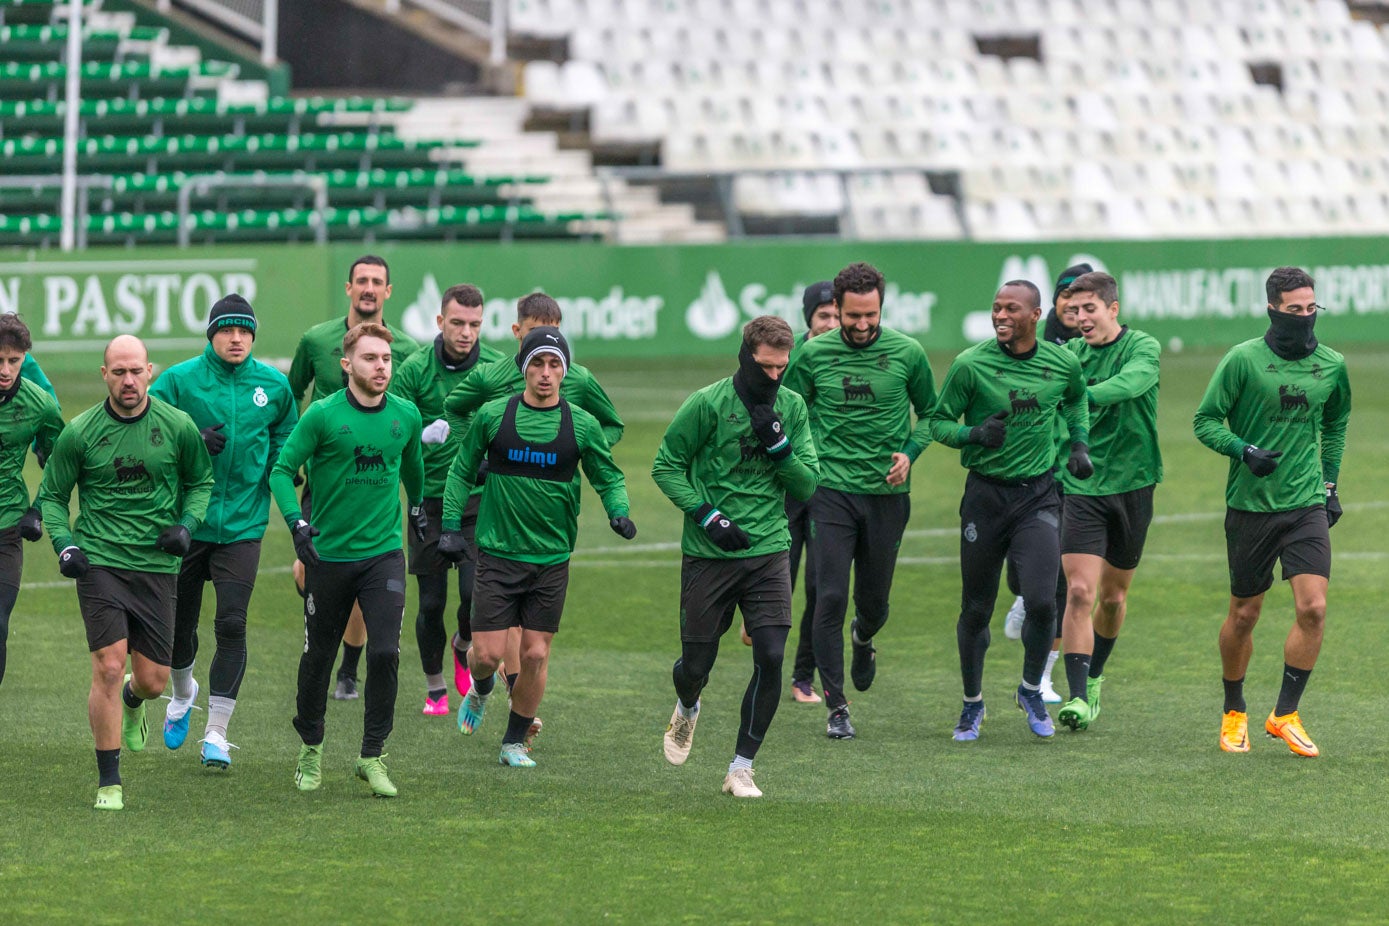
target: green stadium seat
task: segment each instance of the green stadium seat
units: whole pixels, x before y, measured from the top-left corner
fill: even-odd
[[[30,24],[0,26],[0,50],[5,60],[13,62],[35,62],[58,61],[65,58],[68,32],[68,27]],[[83,61],[112,60],[120,53],[125,60],[138,60],[150,45],[167,42],[169,35],[168,29],[152,27],[138,27],[128,32],[88,29],[83,30],[81,54]]]
[[[146,62],[119,63],[85,62],[80,66],[83,94],[90,97],[107,97],[122,96],[134,99],[164,96],[183,96],[214,93],[216,80],[235,77],[239,72],[239,65],[220,61],[204,61],[196,66],[172,68],[157,68]],[[59,62],[31,63],[7,61],[0,65],[0,99],[60,99],[65,91],[67,65]]]

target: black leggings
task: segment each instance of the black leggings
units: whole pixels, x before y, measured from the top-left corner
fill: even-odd
[[[447,605],[450,572],[416,576],[419,592],[419,608],[415,623],[415,632],[423,671],[426,676],[442,673],[445,649],[448,643],[448,634],[444,624],[444,612]],[[470,620],[476,560],[470,557],[458,565],[457,582],[459,601],[456,613],[457,635],[465,644],[471,640]]]
[[[177,670],[193,666],[199,646],[197,633],[206,581],[212,581],[216,598],[214,625],[216,646],[209,671],[209,695],[233,699],[237,698],[247,663],[246,629],[248,608],[258,568],[261,545],[259,541],[245,541],[229,544],[195,543],[181,565],[177,585],[177,597],[171,666]]]
[[[777,710],[781,692],[781,676],[785,644],[790,628],[782,626],[763,626],[751,631],[753,663],[753,672],[743,697],[735,754],[750,760],[754,758]],[[691,708],[697,703],[717,657],[719,642],[685,642],[682,646],[682,657],[674,664],[672,676],[681,704]]]
[[[17,586],[8,584],[0,584],[0,683],[4,679],[7,657],[7,642],[10,617],[16,601],[19,590]]]

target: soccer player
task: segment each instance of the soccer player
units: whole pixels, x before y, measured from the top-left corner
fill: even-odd
[[[813,645],[813,617],[816,603],[814,557],[805,555],[805,582],[806,602],[799,626],[799,637],[792,670],[792,696],[798,703],[821,703],[822,699],[814,690],[813,679],[815,668]],[[834,302],[832,281],[826,280],[809,285],[803,292],[803,312],[808,329],[804,336],[794,342],[793,354],[811,339],[839,327],[839,311]],[[789,565],[793,592],[803,552],[807,547],[810,519],[808,502],[787,493],[785,507],[790,533]]]
[[[752,642],[753,672],[744,694],[734,757],[723,782],[723,792],[748,799],[763,796],[753,780],[753,761],[779,705],[784,647],[791,623],[790,536],[785,515],[786,498],[808,499],[815,490],[818,466],[803,399],[778,388],[794,342],[790,326],[780,318],[763,315],[745,324],[736,373],[694,393],[683,403],[664,436],[652,468],[652,477],[665,495],[684,513],[679,616],[682,653],[672,671],[678,699],[664,738],[664,757],[674,765],[682,765],[689,755],[702,692],[717,657],[720,637],[731,627],[736,607]]]
[[[839,336],[818,337],[803,346],[792,359],[785,376],[785,386],[803,396],[809,410],[812,433],[821,468],[819,487],[809,503],[813,528],[810,543],[816,574],[816,599],[813,632],[814,660],[820,671],[828,713],[827,736],[837,739],[853,738],[843,677],[843,625],[848,603],[850,569],[854,571],[855,620],[851,626],[852,661],[850,672],[856,690],[868,690],[876,674],[874,636],[888,619],[889,594],[899,546],[910,512],[910,467],[930,442],[926,418],[936,399],[933,375],[923,348],[914,338],[880,326],[885,277],[868,263],[852,263],[839,272],[831,287],[841,317]]]
[[[22,374],[32,343],[28,328],[16,314],[0,314],[0,526],[0,591],[0,683],[5,675],[9,621],[19,593],[23,561],[23,541],[38,541],[42,535],[42,520],[36,499],[33,504],[23,476],[25,458],[32,444],[37,459],[45,462],[64,425],[56,401]]]
[[[101,369],[109,397],[72,420],[56,441],[40,487],[40,508],[63,575],[74,579],[94,670],[87,709],[95,744],[99,781],[95,807],[106,811],[124,808],[119,762],[121,744],[134,753],[144,749],[148,733],[145,702],[161,695],[167,684],[172,651],[176,586],[180,558],[189,552],[192,536],[206,515],[214,481],[210,458],[196,425],[187,414],[147,394],[152,370],[144,343],[134,336],[120,335],[106,345]],[[74,486],[79,490],[79,512],[73,525],[69,506]]]
[[[301,791],[320,787],[324,718],[334,656],[355,601],[365,621],[368,675],[365,686],[363,736],[355,771],[377,797],[390,798],[398,794],[385,766],[383,748],[392,728],[398,678],[399,640],[405,602],[405,564],[401,548],[399,488],[403,484],[410,507],[408,520],[417,540],[427,532],[422,506],[421,415],[411,402],[386,393],[392,374],[392,334],[383,325],[366,323],[350,328],[343,337],[341,367],[349,376],[347,387],[309,405],[295,427],[271,470],[270,487],[291,531],[299,560],[305,564],[305,647],[298,669],[297,710],[293,723],[302,740],[294,781]],[[294,474],[307,463],[314,485],[314,525],[305,519],[292,485]]]
[[[476,529],[477,562],[471,647],[468,653],[472,682],[457,715],[460,732],[471,735],[480,724],[506,649],[509,628],[521,627],[518,675],[511,692],[511,710],[499,757],[501,766],[534,767],[525,742],[545,690],[551,641],[559,628],[568,582],[568,568],[578,529],[580,465],[601,500],[613,530],[628,541],[635,536],[623,474],[614,463],[600,423],[594,416],[563,398],[561,384],[571,368],[569,346],[556,327],[538,325],[523,338],[515,364],[524,374],[524,391],[489,402],[477,411],[446,479],[440,554],[460,558],[468,548],[460,523],[480,465],[486,460],[489,472],[483,485]]]
[[[1057,714],[1058,722],[1074,730],[1084,729],[1099,716],[1103,671],[1125,617],[1127,592],[1140,559],[1152,517],[1154,490],[1163,473],[1157,430],[1160,348],[1154,337],[1120,324],[1117,282],[1105,272],[1090,272],[1077,277],[1066,292],[1070,305],[1076,313],[1081,337],[1067,344],[1080,363],[1090,409],[1089,440],[1096,475],[1083,481],[1063,470],[1060,475],[1065,495],[1062,517],[1061,554],[1068,595],[1062,623],[1069,699]]]
[[[288,377],[295,399],[301,403],[312,384],[311,401],[317,401],[345,387],[349,379],[342,366],[342,340],[347,331],[363,322],[383,325],[392,335],[391,349],[393,369],[397,369],[420,347],[409,335],[385,321],[383,309],[392,292],[388,265],[382,257],[364,254],[355,260],[349,269],[345,290],[349,305],[345,318],[326,321],[306,330],[296,349]],[[333,696],[337,701],[358,698],[357,669],[367,635],[360,607],[355,605],[344,635],[342,660]],[[306,520],[312,517],[312,482],[304,485],[302,504]],[[297,560],[293,565],[295,580],[302,594],[304,589],[303,564]]]
[[[168,368],[150,388],[150,394],[186,412],[193,420],[212,459],[215,490],[206,518],[196,531],[179,570],[172,656],[172,698],[166,710],[163,733],[166,748],[179,749],[186,739],[199,686],[193,675],[198,645],[197,630],[206,582],[212,583],[216,598],[214,625],[216,646],[210,665],[208,711],[200,758],[202,766],[226,770],[231,762],[227,731],[247,664],[247,612],[260,561],[261,542],[269,519],[269,470],[297,420],[298,407],[283,373],[251,356],[258,323],[252,305],[234,292],[217,301],[211,308],[207,330],[209,343],[201,355]]]
[[[430,348],[416,352],[395,371],[389,391],[415,404],[425,424],[422,437],[425,470],[424,507],[430,528],[424,539],[409,538],[409,572],[416,577],[419,590],[419,610],[414,627],[426,684],[425,715],[448,715],[449,709],[447,690],[443,677],[443,653],[447,637],[443,620],[448,597],[448,576],[453,563],[437,552],[444,483],[458,441],[451,441],[450,425],[444,418],[443,399],[475,367],[505,358],[502,353],[481,343],[480,334],[483,316],[483,293],[475,286],[460,283],[445,291],[436,321],[440,332]],[[453,636],[455,686],[462,695],[471,684],[466,674],[466,648],[471,637],[469,626],[476,559],[470,552],[457,562],[458,579],[457,634]],[[469,531],[476,522],[477,505],[472,496],[464,515]]]
[[[1297,267],[1279,267],[1266,278],[1269,327],[1263,336],[1234,346],[1219,363],[1194,418],[1195,435],[1207,447],[1230,458],[1225,526],[1231,593],[1228,614],[1219,634],[1225,697],[1219,744],[1226,752],[1248,752],[1248,716],[1242,687],[1252,652],[1252,634],[1261,612],[1264,594],[1272,584],[1274,560],[1282,561],[1282,578],[1291,582],[1296,619],[1284,643],[1284,671],[1277,703],[1265,722],[1265,733],[1284,740],[1295,755],[1314,758],[1320,753],[1300,721],[1299,703],[1322,644],[1331,561],[1329,530],[1342,515],[1337,484],[1351,406],[1351,392],[1343,355],[1319,343],[1313,332],[1321,308],[1316,304],[1313,278]]]
[[[960,509],[962,601],[957,633],[965,703],[953,737],[960,741],[977,739],[985,711],[982,690],[984,659],[990,640],[989,625],[1005,560],[1012,563],[1025,606],[1023,676],[1015,697],[1033,733],[1042,738],[1053,736],[1055,727],[1042,699],[1040,685],[1057,618],[1055,592],[1060,565],[1059,532],[1060,501],[1054,479],[1056,416],[1064,415],[1072,446],[1067,468],[1078,479],[1088,478],[1094,470],[1088,456],[1088,418],[1081,367],[1072,352],[1036,337],[1041,295],[1030,281],[1007,281],[996,293],[991,314],[996,337],[959,353],[949,369],[930,421],[931,437],[961,451],[961,464],[969,470]]]

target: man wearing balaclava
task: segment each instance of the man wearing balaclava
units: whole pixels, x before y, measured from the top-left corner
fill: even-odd
[[[1352,401],[1344,356],[1318,342],[1313,331],[1322,309],[1315,302],[1314,279],[1299,267],[1280,267],[1271,272],[1266,284],[1269,326],[1263,336],[1234,346],[1219,363],[1194,418],[1195,436],[1209,448],[1230,458],[1225,525],[1231,594],[1228,614],[1219,636],[1225,694],[1219,745],[1226,752],[1246,752],[1250,749],[1243,683],[1252,652],[1252,632],[1260,616],[1264,595],[1272,585],[1274,561],[1281,561],[1283,578],[1291,583],[1296,617],[1284,647],[1285,666],[1277,702],[1264,724],[1267,734],[1282,739],[1296,756],[1315,757],[1320,753],[1300,721],[1299,702],[1321,647],[1331,563],[1329,532],[1343,513],[1336,488]]]
[[[1083,262],[1066,268],[1057,278],[1053,293],[1052,307],[1044,321],[1043,339],[1058,344],[1063,344],[1080,336],[1075,313],[1067,311],[1067,301],[1066,292],[1075,279],[1094,270],[1091,264]]]

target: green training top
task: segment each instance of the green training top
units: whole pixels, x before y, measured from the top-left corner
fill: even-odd
[[[1057,464],[1056,423],[1058,416],[1064,417],[1071,441],[1088,441],[1088,412],[1080,364],[1069,350],[1039,338],[1035,350],[1020,358],[1009,354],[993,339],[962,351],[952,363],[941,389],[940,398],[929,419],[933,439],[961,450],[961,465],[986,477],[1019,482],[1052,470]],[[1005,444],[996,450],[967,442],[970,429],[999,411],[1007,411]]]
[[[446,364],[440,337],[422,348],[395,369],[388,391],[416,404],[425,425],[445,417],[444,398],[477,366],[504,359],[505,354],[480,343],[471,363],[452,365]],[[462,422],[459,434],[455,437],[451,421],[449,439],[443,444],[422,444],[425,470],[424,498],[442,498],[447,470],[466,430],[468,415]]]
[[[784,502],[787,494],[806,501],[816,489],[819,465],[803,398],[788,389],[778,389],[774,409],[781,416],[785,434],[791,442],[792,453],[779,462],[773,462],[751,429],[747,410],[728,377],[696,391],[683,403],[667,429],[652,466],[652,476],[663,493],[688,516],[683,521],[682,550],[688,556],[717,559],[754,557],[789,550],[790,539]],[[692,515],[706,503],[714,506],[750,535],[751,548],[733,552],[721,550]]]
[[[179,522],[195,533],[206,515],[214,482],[210,458],[193,420],[185,413],[151,395],[146,410],[134,419],[119,418],[106,400],[74,417],[58,438],[46,466],[39,497],[45,525],[56,553],[74,544],[83,550],[93,565],[140,572],[178,573],[181,559],[159,550],[155,544],[160,532]],[[74,525],[70,521],[70,499],[75,486],[78,490],[79,511]]]
[[[301,402],[311,382],[313,386],[311,401],[317,401],[346,387],[347,377],[340,364],[342,356],[342,340],[348,330],[347,316],[323,322],[308,329],[301,338],[295,352],[288,377],[290,387],[297,401]],[[396,369],[419,349],[419,344],[405,332],[388,323],[386,327],[394,339],[391,344],[392,370]]]
[[[442,529],[456,532],[480,462],[489,458],[489,475],[482,487],[475,539],[479,550],[501,558],[542,565],[558,564],[570,558],[577,536],[581,481],[578,464],[598,495],[609,518],[628,515],[629,503],[623,474],[613,461],[605,433],[594,415],[562,399],[558,406],[538,410],[524,403],[518,393],[512,434],[504,427],[512,398],[495,399],[478,409],[465,436],[461,450],[450,467],[445,487]],[[499,466],[499,460],[514,460],[511,473]],[[572,433],[566,437],[564,425],[566,409]]]
[[[209,343],[201,355],[175,365],[163,372],[150,388],[150,393],[188,413],[199,429],[220,424],[227,442],[221,453],[211,458],[215,483],[206,518],[192,539],[219,544],[262,539],[268,522],[270,497],[268,478],[270,469],[298,419],[298,408],[286,379],[278,370],[249,356],[240,364],[231,364],[219,357]]]
[[[13,394],[0,397],[0,529],[7,530],[16,526],[20,518],[31,505],[31,497],[24,480],[25,458],[32,443],[38,453],[49,454],[64,425],[56,401],[31,380],[19,378]]]
[[[459,448],[468,429],[468,418],[487,402],[521,393],[525,388],[525,378],[512,353],[506,362],[477,367],[450,392],[444,401],[445,419],[451,427],[451,439],[457,436]],[[578,364],[570,364],[561,382],[560,397],[594,417],[602,429],[609,449],[622,439],[625,426],[608,396],[588,369]]]
[[[21,367],[20,376],[39,386],[52,397],[61,412],[61,404],[55,389],[31,351],[27,352]]]
[[[322,534],[313,541],[322,561],[354,563],[402,547],[401,516],[398,485],[403,484],[411,506],[422,501],[423,473],[420,439],[422,426],[418,411],[410,402],[387,393],[379,406],[363,408],[349,390],[343,389],[308,406],[283,448],[269,475],[272,493],[291,530],[303,514],[293,484],[294,473],[305,464],[312,489],[313,524]]]
[[[1227,507],[1252,512],[1286,511],[1325,503],[1324,482],[1337,482],[1344,447],[1352,396],[1343,355],[1320,343],[1310,356],[1291,362],[1276,355],[1261,337],[1238,344],[1225,355],[1215,371],[1193,420],[1196,437],[1207,447],[1231,458],[1226,491]],[[1257,479],[1242,462],[1243,450],[1251,444],[1263,449],[1283,451],[1277,469],[1267,477]]]
[[[935,381],[923,347],[913,337],[882,327],[878,339],[864,347],[851,346],[838,332],[828,332],[809,341],[793,353],[782,384],[803,397],[808,407],[812,433],[821,469],[820,485],[837,491],[860,494],[898,494],[910,491],[910,477],[900,486],[889,485],[886,480],[893,452],[903,452],[914,462],[931,441],[925,420],[936,400]],[[913,409],[918,420],[913,427],[911,413]]]
[[[1089,480],[1077,480],[1062,468],[1060,475],[1066,494],[1097,496],[1117,494],[1154,485],[1162,481],[1163,469],[1157,433],[1157,414],[1159,383],[1159,344],[1151,335],[1124,327],[1113,342],[1093,348],[1082,338],[1071,339],[1065,346],[1080,360],[1090,406],[1089,445],[1095,472]],[[1069,444],[1061,462],[1069,455]]]

